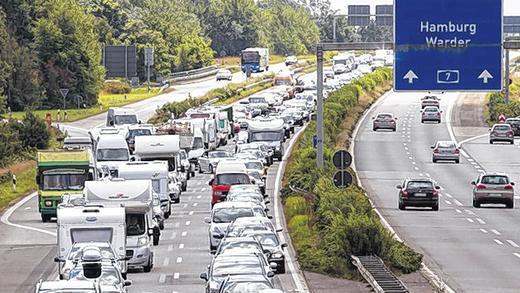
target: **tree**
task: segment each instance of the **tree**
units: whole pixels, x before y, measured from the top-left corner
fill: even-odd
[[[23,146],[28,147],[43,149],[47,147],[49,143],[49,140],[51,135],[47,126],[45,122],[41,119],[40,119],[31,112],[27,112],[25,115],[18,133]]]
[[[96,23],[95,25],[96,29],[99,33],[99,40],[101,43],[112,44],[118,43],[121,36],[125,33],[127,24],[129,19],[127,3],[115,0],[79,0],[80,4],[84,7],[88,13],[96,17]]]
[[[101,65],[101,50],[97,33],[94,28],[95,18],[91,15],[87,14],[81,6],[73,0],[39,0],[40,6],[38,17],[33,30],[34,36],[34,47],[37,53],[40,68],[42,75],[42,85],[45,90],[46,96],[43,102],[43,107],[60,107],[63,101],[59,92],[59,88],[68,88],[71,96],[78,94],[86,98],[84,102],[88,105],[97,104],[97,95],[102,86],[104,75],[104,71]]]
[[[6,107],[7,101],[4,90],[7,86],[7,82],[9,74],[13,70],[9,63],[5,60],[8,55],[7,45],[9,41],[9,37],[6,26],[5,15],[2,9],[0,7],[0,48],[2,48],[0,52],[0,114],[6,113]]]

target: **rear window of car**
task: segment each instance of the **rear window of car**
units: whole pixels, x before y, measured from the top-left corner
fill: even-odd
[[[432,107],[431,108],[427,108],[426,107],[425,112],[438,112],[438,109],[433,107]]]
[[[392,115],[388,114],[380,114],[376,117],[379,119],[392,119]]]
[[[249,178],[246,174],[238,173],[232,173],[234,174],[228,173],[230,174],[220,174],[216,176],[216,184],[219,185],[229,185],[246,184],[250,184],[250,182]]]
[[[439,142],[437,146],[440,148],[451,149],[457,148],[456,147],[456,146],[454,142]]]
[[[425,181],[409,181],[407,187],[409,189],[420,189],[428,188],[432,189],[433,188],[433,184],[431,182]]]
[[[509,180],[507,176],[501,176],[493,175],[491,176],[483,176],[481,180],[481,183],[486,184],[497,185],[508,184],[509,182]]]
[[[493,128],[494,130],[505,131],[510,130],[511,126],[510,128],[510,125],[497,125]]]

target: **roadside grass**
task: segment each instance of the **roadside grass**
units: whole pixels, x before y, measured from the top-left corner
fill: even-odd
[[[106,111],[111,107],[120,107],[156,96],[159,92],[159,88],[152,88],[149,93],[146,87],[134,89],[130,94],[101,94],[98,101],[98,104],[86,109],[67,109],[67,120],[63,116],[65,111],[62,108],[60,112],[61,118],[60,122],[71,122],[93,116]],[[54,109],[52,110],[36,110],[32,112],[41,119],[45,119],[47,112],[51,114],[53,122],[57,120],[58,109]],[[24,118],[25,112],[12,112],[10,117],[9,114],[5,116],[20,120]]]
[[[6,180],[0,181],[0,211],[3,211],[12,202],[36,190],[36,184],[35,180],[36,172],[35,161],[34,165],[27,169],[19,172],[15,172],[17,178],[17,182],[16,191],[13,191],[13,187],[12,183],[11,176],[7,176]]]

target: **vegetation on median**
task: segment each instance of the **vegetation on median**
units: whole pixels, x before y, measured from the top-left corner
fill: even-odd
[[[324,169],[318,169],[315,162],[316,154],[311,142],[316,128],[315,122],[311,122],[296,144],[286,168],[282,193],[286,217],[291,238],[298,255],[298,259],[303,269],[352,279],[355,275],[355,270],[350,263],[350,255],[360,255],[375,254],[381,257],[394,268],[406,273],[413,272],[420,268],[423,257],[404,244],[394,239],[388,230],[386,230],[373,210],[364,190],[355,184],[347,189],[337,189],[331,179],[335,171],[330,159],[336,149],[348,147],[350,135],[360,116],[379,95],[391,88],[391,69],[380,69],[332,93],[325,102],[325,142],[324,151],[326,165]],[[309,191],[304,194],[292,191],[290,186]]]
[[[486,122],[490,125],[492,125],[498,121],[498,117],[502,114],[509,118],[512,117],[520,117],[520,78],[513,78],[510,87],[510,100],[509,104],[506,104],[504,94],[501,92],[495,92],[487,94],[486,99],[486,109],[484,115]]]

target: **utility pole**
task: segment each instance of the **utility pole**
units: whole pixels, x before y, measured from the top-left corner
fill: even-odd
[[[509,104],[509,92],[510,82],[509,84],[510,78],[510,67],[509,62],[510,64],[510,58],[509,54],[510,50],[509,49],[505,49],[505,63],[506,61],[505,68],[505,103],[508,104]]]
[[[318,168],[323,168],[324,164],[323,145],[324,134],[323,123],[324,116],[323,101],[323,46],[319,43],[316,50],[317,62],[317,129],[316,127],[317,142],[316,146],[317,150],[317,164]]]

